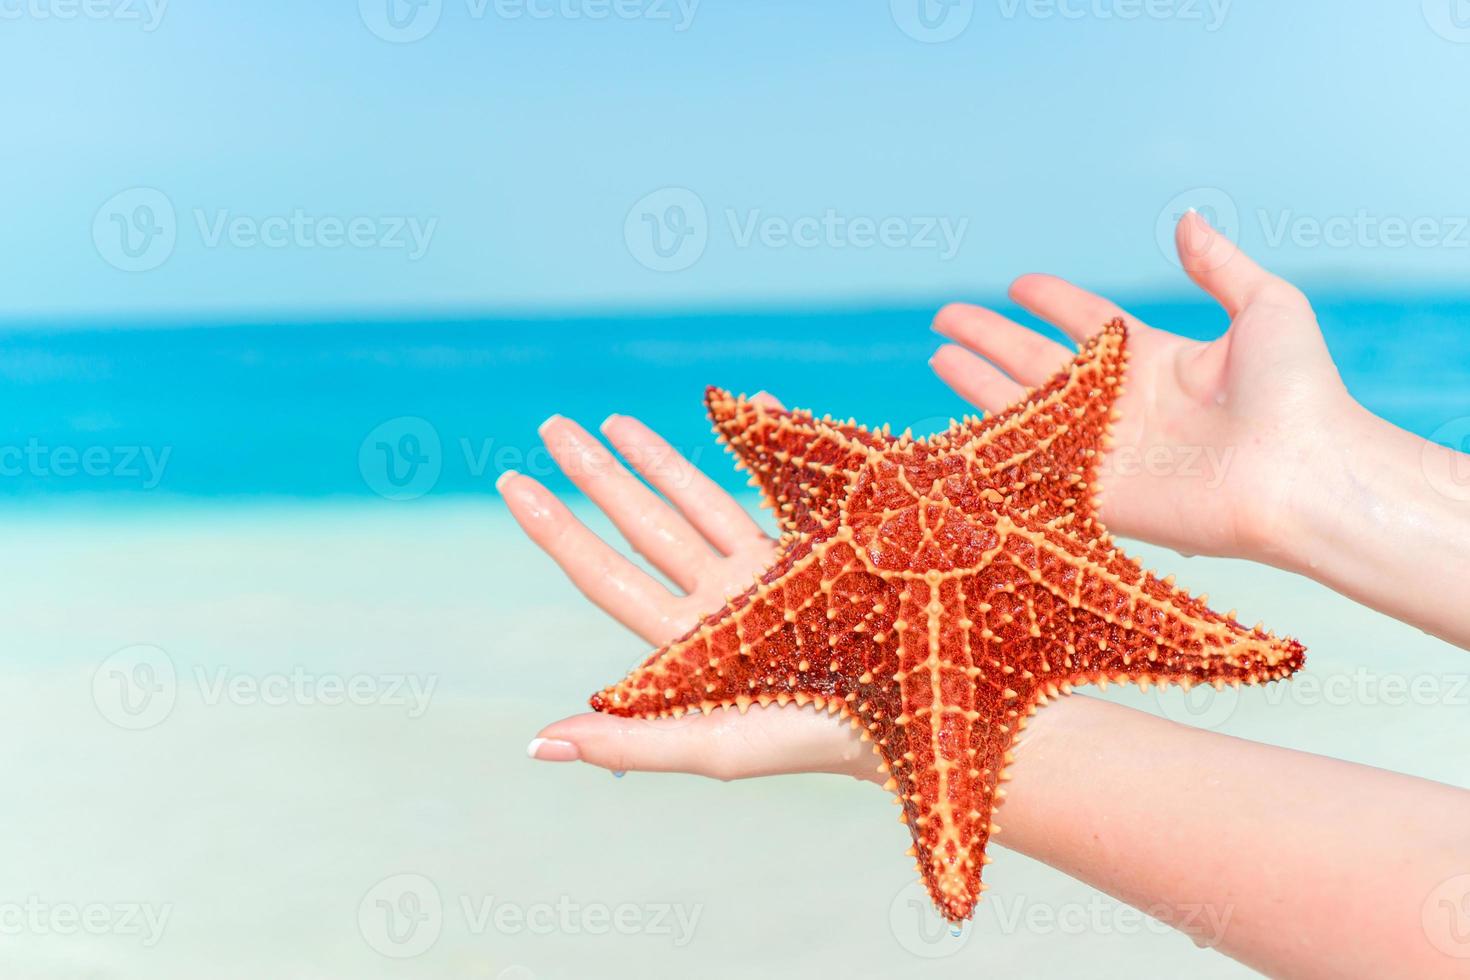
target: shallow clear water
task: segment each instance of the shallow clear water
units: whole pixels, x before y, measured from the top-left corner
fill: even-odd
[[[740,485],[710,437],[701,400],[707,384],[748,392],[767,389],[791,405],[925,433],[967,410],[926,368],[938,340],[928,329],[933,307],[562,319],[276,323],[184,329],[91,329],[81,326],[0,334],[0,500],[41,504],[79,495],[131,500],[430,496],[489,492],[499,471],[514,468],[559,482],[535,435],[535,426],[553,411],[577,418],[590,428],[612,411],[638,414],[729,487]],[[1316,297],[1326,337],[1351,390],[1373,410],[1426,436],[1470,412],[1470,303],[1433,297],[1329,298]],[[1145,321],[1196,337],[1214,337],[1225,325],[1217,307],[1155,300],[1129,304]]]

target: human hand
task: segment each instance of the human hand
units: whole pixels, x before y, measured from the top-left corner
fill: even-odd
[[[631,417],[613,415],[602,425],[602,432],[628,463],[664,495],[651,492],[594,437],[573,421],[555,415],[540,427],[542,437],[561,470],[604,512],[633,547],[682,591],[676,594],[628,560],[577,520],[564,504],[533,478],[509,471],[496,484],[516,521],[594,603],[655,647],[681,636],[732,595],[745,590],[774,560],[775,544],[733,499],[646,426]],[[668,719],[640,720],[586,712],[543,728],[528,750],[545,761],[584,761],[616,771],[638,770],[686,772],[726,779],[809,771],[841,773],[878,782],[876,757],[851,729],[826,716],[791,704]]]
[[[1129,324],[1129,366],[1110,452],[1102,461],[1098,481],[1102,520],[1116,533],[1169,546],[1181,552],[1234,556],[1290,564],[1289,528],[1318,485],[1313,472],[1326,431],[1341,433],[1346,421],[1360,414],[1340,381],[1307,298],[1288,283],[1264,270],[1192,211],[1175,229],[1181,263],[1195,282],[1222,305],[1232,321],[1228,332],[1212,342],[1196,342],[1144,324],[1109,301],[1053,276],[1027,274],[1011,284],[1011,299],[1080,343],[1118,315]],[[1071,360],[1074,352],[986,308],[953,303],[940,311],[933,327],[956,343],[943,346],[930,362],[935,372],[961,396],[991,413],[1006,408]]]

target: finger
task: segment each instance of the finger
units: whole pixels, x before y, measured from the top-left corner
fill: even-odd
[[[986,308],[953,302],[941,309],[935,317],[933,327],[939,333],[990,360],[1022,385],[1034,387],[1045,382],[1060,368],[1066,365],[1074,355],[1073,351]]]
[[[668,641],[669,623],[676,598],[671,592],[616,551],[575,518],[558,499],[534,479],[508,470],[495,483],[516,521],[536,545],[548,554],[562,569],[575,586],[600,608],[654,645]]]
[[[988,412],[999,412],[1024,397],[1026,390],[987,361],[957,345],[945,344],[930,359],[930,366],[940,378],[964,399]]]
[[[1262,268],[1225,236],[1213,228],[1200,214],[1191,210],[1183,216],[1176,227],[1176,244],[1181,262],[1193,281],[1221,304],[1232,319],[1253,301],[1268,300],[1289,304],[1305,304],[1305,300],[1294,287]]]
[[[729,779],[806,772],[837,773],[884,783],[871,744],[862,742],[856,730],[836,717],[791,704],[785,706],[751,707],[744,715],[730,708],[673,719],[641,720],[591,713],[574,716],[545,727],[527,749],[533,757],[547,761],[582,761],[614,771],[680,772]]]
[[[1033,314],[1056,326],[1073,339],[1080,343],[1099,331],[1111,320],[1122,317],[1132,330],[1144,327],[1140,322],[1114,303],[1054,276],[1038,274],[1021,276],[1011,284],[1009,294],[1013,300]]]
[[[688,522],[628,471],[600,443],[575,422],[560,416],[551,416],[539,429],[541,437],[565,474],[604,511],[635,550],[687,592],[697,587],[699,573],[716,557],[707,544]]]
[[[767,408],[781,411],[785,410],[781,402],[768,392],[762,390],[750,398],[751,403],[761,405]]]
[[[629,416],[612,415],[601,425],[601,431],[629,464],[673,503],[696,530],[725,555],[734,554],[743,547],[767,545],[769,540],[741,506],[712,480],[691,464],[662,438],[637,419]]]

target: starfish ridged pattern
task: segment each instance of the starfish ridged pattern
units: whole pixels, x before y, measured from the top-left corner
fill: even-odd
[[[1095,481],[1126,367],[1126,327],[1117,319],[1092,338],[1066,370],[1001,414],[957,423],[926,440],[769,408],[712,388],[706,398],[715,429],[753,476],[783,530],[776,561],[751,588],[651,655],[622,681],[590,698],[595,710],[646,718],[791,702],[842,716],[871,741],[914,840],[910,853],[939,912],[955,923],[970,916],[982,890],[981,875],[1016,736],[1037,707],[1081,684],[1236,684],[1281,679],[1301,667],[1302,645],[1245,626],[1146,571],[1118,550],[1098,517]]]

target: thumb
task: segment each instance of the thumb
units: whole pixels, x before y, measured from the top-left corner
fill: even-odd
[[[881,783],[887,778],[880,774],[871,742],[862,741],[858,731],[841,717],[790,704],[763,708],[753,704],[744,715],[730,708],[666,719],[623,718],[599,713],[580,714],[546,726],[528,748],[531,757],[548,761],[581,761],[614,771],[682,772],[727,780],[761,776],[808,772],[828,772]]]
[[[1191,210],[1182,217],[1176,228],[1176,246],[1182,265],[1196,284],[1220,303],[1232,319],[1253,302],[1260,300],[1274,301],[1284,305],[1307,302],[1294,287],[1264,269],[1242,251],[1237,245],[1211,226],[1199,213]]]

